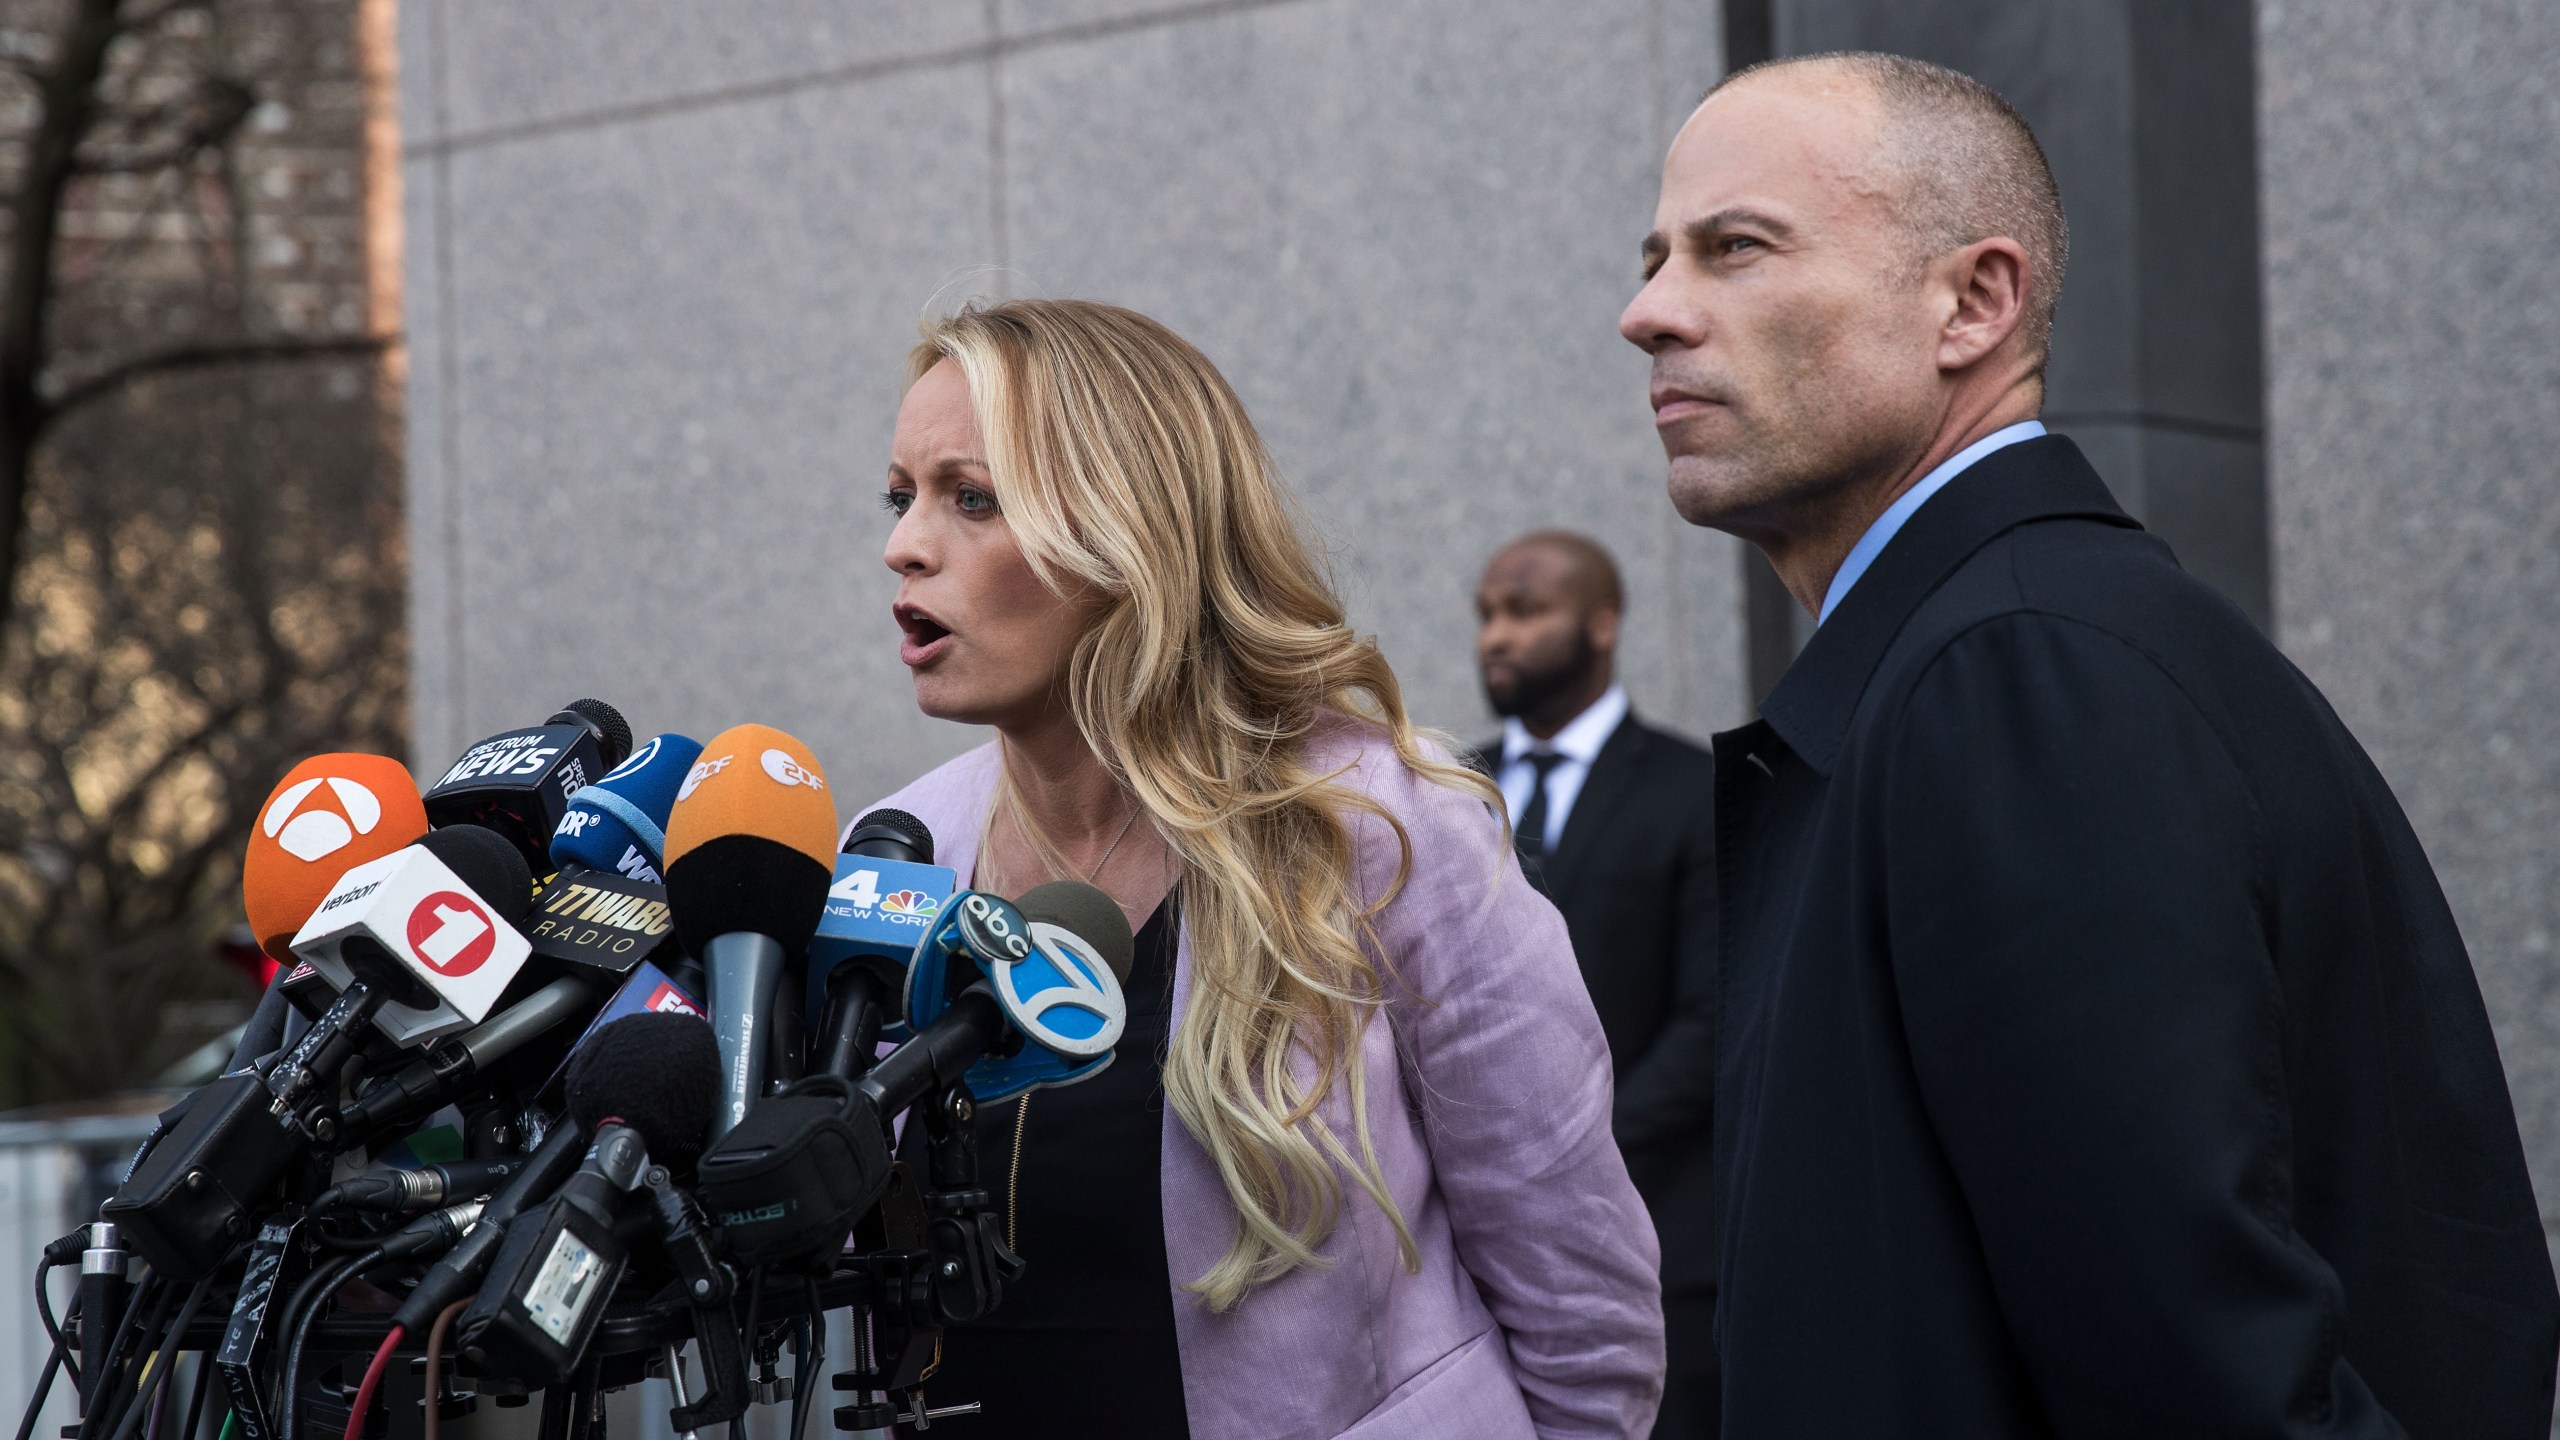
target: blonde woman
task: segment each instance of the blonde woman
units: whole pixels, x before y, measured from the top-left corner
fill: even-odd
[[[981,1151],[1028,1269],[992,1320],[948,1339],[936,1398],[985,1402],[990,1436],[1513,1440],[1516,1436],[1644,1436],[1663,1373],[1655,1236],[1611,1138],[1608,1053],[1557,913],[1523,881],[1484,783],[1415,732],[1381,654],[1354,634],[1304,544],[1253,424],[1209,360],[1151,319],[1099,303],[1015,301],[974,307],[932,325],[911,358],[889,466],[887,562],[902,578],[894,612],[922,711],[995,729],[996,738],[882,801],[924,818],[965,883],[1009,895],[1063,877],[1107,890],[1140,934],[1127,1037],[1103,1076],[985,1113]]]

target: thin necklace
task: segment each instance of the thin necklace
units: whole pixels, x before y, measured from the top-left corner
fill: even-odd
[[[1017,1108],[1006,1194],[1005,1217],[1005,1245],[1008,1250],[1016,1250],[1019,1184],[1029,1096],[1026,1090],[1016,1100]],[[1087,874],[1086,883],[1093,884],[1134,825],[1139,807],[1133,802],[1127,820],[1101,858]]]
[[[1140,808],[1133,802],[1127,820],[1104,853],[1100,861],[1095,864],[1085,877],[1088,884],[1098,884],[1097,878],[1133,827]]]

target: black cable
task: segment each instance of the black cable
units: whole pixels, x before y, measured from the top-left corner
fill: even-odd
[[[284,1387],[278,1431],[279,1440],[292,1440],[297,1432],[302,1358],[311,1329],[337,1288],[384,1258],[381,1246],[370,1251],[323,1263],[296,1301],[300,1308],[293,1318],[282,1369]]]
[[[54,1259],[48,1252],[37,1267],[34,1285],[37,1311],[48,1335],[55,1343],[61,1355],[61,1367],[70,1377],[76,1389],[81,1382],[79,1367],[66,1341],[66,1332],[53,1314],[48,1282],[51,1271],[72,1262]]]
[[[796,1367],[790,1440],[804,1440],[809,1415],[815,1408],[812,1402],[818,1370],[822,1368],[826,1333],[824,1312],[820,1309],[816,1283],[809,1281],[811,1316],[799,1325],[800,1352]]]
[[[97,1440],[111,1420],[121,1417],[123,1406],[117,1403],[117,1392],[123,1390],[127,1363],[126,1346],[137,1338],[137,1332],[156,1335],[168,1318],[168,1309],[175,1299],[175,1289],[153,1272],[137,1283],[127,1301],[125,1312],[95,1375],[88,1378],[87,1408],[78,1430],[79,1440]],[[150,1291],[151,1320],[144,1324],[145,1290]]]
[[[55,1344],[27,1406],[17,1432],[16,1440],[30,1440],[38,1419],[56,1376],[66,1358],[68,1347],[67,1338],[58,1335]]]
[[[213,1282],[213,1275],[207,1275],[193,1286],[175,1318],[160,1335],[157,1356],[151,1367],[151,1373],[134,1399],[124,1407],[112,1440],[130,1440],[150,1410],[154,1399],[174,1369],[174,1359],[187,1329],[201,1308]]]

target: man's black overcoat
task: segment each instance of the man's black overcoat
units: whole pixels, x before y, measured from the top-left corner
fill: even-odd
[[[2461,938],[2419,843],[2379,773],[2303,674],[2121,512],[2075,446],[2055,436],[1994,452],[1922,506],[1815,636],[1752,724],[1715,740],[1723,949],[1715,1183],[1724,1262],[1718,1318],[1728,1438],[2382,1436],[2498,1440],[2548,1434],[2560,1308],[2500,1061]]]

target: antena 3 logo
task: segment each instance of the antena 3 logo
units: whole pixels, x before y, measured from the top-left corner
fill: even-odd
[[[767,775],[778,783],[787,787],[804,785],[815,790],[824,791],[826,787],[822,777],[799,764],[791,755],[777,748],[767,748],[761,756],[761,765]]]
[[[330,776],[303,780],[276,797],[261,817],[261,830],[287,853],[304,862],[317,861],[347,846],[359,835],[370,834],[381,821],[383,807],[379,798],[367,787],[353,780]],[[304,802],[324,785],[338,809],[306,808]]]
[[[680,801],[690,798],[702,783],[725,770],[732,763],[734,756],[723,756],[699,760],[690,770],[678,790],[676,799]]]

